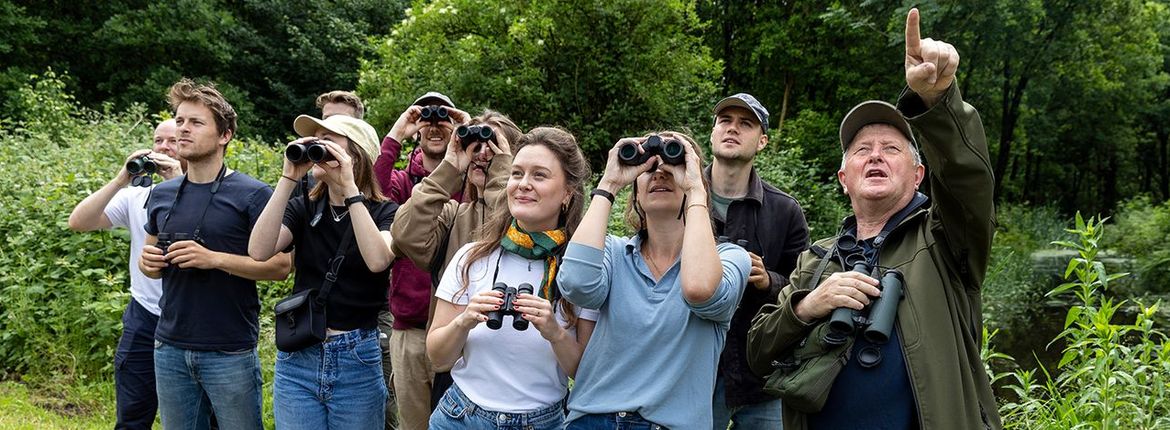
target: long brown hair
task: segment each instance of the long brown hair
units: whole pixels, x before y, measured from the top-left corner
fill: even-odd
[[[624,217],[627,224],[632,230],[641,234],[646,227],[645,222],[645,216],[637,199],[637,178],[633,183],[630,199],[625,211]],[[668,133],[688,144],[693,148],[699,159],[699,168],[701,173],[705,168],[704,153],[700,145],[688,134],[682,132],[670,131],[659,131],[645,134],[644,138],[655,134],[662,135]],[[706,191],[711,189],[707,178],[704,174],[702,177],[702,185]],[[703,202],[709,206],[709,202]],[[709,216],[707,221],[710,222]]]
[[[374,202],[381,202],[387,200],[380,188],[374,175],[373,168],[374,163],[369,154],[350,138],[346,137],[347,143],[345,147],[352,160],[354,179],[360,192],[365,195],[367,200]],[[309,193],[309,200],[316,201],[324,196],[327,186],[324,181],[318,181]]]
[[[562,210],[559,226],[565,228],[567,237],[571,237],[583,218],[584,212],[584,185],[586,180],[591,177],[591,170],[574,136],[565,129],[558,127],[537,127],[520,137],[512,152],[517,153],[526,146],[535,145],[543,146],[555,155],[561,166],[570,195],[570,201]],[[514,219],[509,209],[498,208],[479,229],[479,238],[465,255],[462,275],[464,282],[464,288],[456,293],[456,297],[464,291],[469,283],[469,268],[471,263],[487,257],[497,248]],[[558,305],[564,309],[569,328],[577,323],[572,304],[563,298],[558,298],[554,308]]]

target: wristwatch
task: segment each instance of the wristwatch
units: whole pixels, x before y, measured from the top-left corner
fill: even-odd
[[[346,198],[344,201],[345,206],[348,207],[355,203],[359,203],[363,202],[367,199],[363,194],[359,193],[359,194]]]

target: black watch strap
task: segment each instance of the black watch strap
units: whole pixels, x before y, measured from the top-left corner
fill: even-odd
[[[615,201],[615,196],[611,193],[605,190],[599,188],[595,188],[591,193],[591,198],[594,196],[601,196],[607,199],[612,205]]]
[[[360,203],[365,201],[366,199],[364,195],[359,193],[360,194],[346,198],[344,201],[345,206],[348,207],[355,203]]]

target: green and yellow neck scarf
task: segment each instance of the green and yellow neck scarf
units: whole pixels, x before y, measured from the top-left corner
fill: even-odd
[[[528,232],[519,227],[514,219],[499,244],[504,250],[531,260],[544,259],[545,263],[544,277],[538,295],[546,300],[553,301],[555,292],[554,282],[559,261],[558,252],[568,241],[567,233],[564,228],[538,232]]]

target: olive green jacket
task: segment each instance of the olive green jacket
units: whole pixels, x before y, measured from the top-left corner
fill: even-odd
[[[897,107],[916,131],[917,140],[928,167],[930,204],[907,216],[888,236],[878,258],[882,266],[899,269],[903,274],[905,297],[898,306],[897,324],[920,423],[922,429],[998,429],[1002,426],[988,376],[980,355],[982,335],[981,288],[987,270],[994,228],[993,179],[984,130],[976,109],[962,101],[957,85],[953,85],[946,95],[929,111],[917,95],[904,90]],[[822,240],[800,256],[789,286],[782,290],[777,304],[764,306],[754,319],[748,340],[749,367],[760,376],[772,373],[774,364],[824,319],[806,325],[794,315],[795,304],[832,273],[844,271],[836,261],[831,262],[816,282],[810,283],[821,257],[837,241],[835,237]],[[784,407],[785,430],[807,429],[805,415],[791,408]]]

